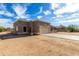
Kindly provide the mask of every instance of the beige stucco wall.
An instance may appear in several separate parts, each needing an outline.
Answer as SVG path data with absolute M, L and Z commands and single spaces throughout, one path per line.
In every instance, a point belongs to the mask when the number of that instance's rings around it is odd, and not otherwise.
M 16 31 L 16 33 L 23 33 L 23 27 L 27 27 L 27 31 L 29 33 L 29 31 L 31 27 L 31 32 L 30 33 L 33 33 L 33 34 L 41 34 L 45 30 L 46 31 L 47 29 L 48 33 L 50 32 L 50 24 L 44 22 L 40 22 L 40 21 L 33 21 L 33 22 L 32 21 L 31 22 L 18 21 L 14 23 L 14 28 L 17 29 L 17 30 L 15 30 Z M 42 31 L 42 29 L 44 30 Z M 17 28 L 18 28 L 18 29 Z M 45 29 L 46 29 L 46 30 Z M 18 31 L 17 30 L 18 30 Z
M 14 26 L 16 33 L 24 33 L 23 28 L 24 27 L 26 27 L 27 31 L 26 34 L 28 31 L 28 22 L 24 22 L 18 21 L 14 23 Z

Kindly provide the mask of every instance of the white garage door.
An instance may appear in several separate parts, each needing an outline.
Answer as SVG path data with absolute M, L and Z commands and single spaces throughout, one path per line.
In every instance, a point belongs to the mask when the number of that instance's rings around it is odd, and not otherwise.
M 50 31 L 46 28 L 40 28 L 40 33 L 44 34 L 49 32 Z

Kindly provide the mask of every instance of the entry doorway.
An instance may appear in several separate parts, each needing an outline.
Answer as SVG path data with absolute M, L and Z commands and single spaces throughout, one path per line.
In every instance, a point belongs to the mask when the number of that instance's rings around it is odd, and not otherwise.
M 23 27 L 23 32 L 26 32 L 26 27 Z

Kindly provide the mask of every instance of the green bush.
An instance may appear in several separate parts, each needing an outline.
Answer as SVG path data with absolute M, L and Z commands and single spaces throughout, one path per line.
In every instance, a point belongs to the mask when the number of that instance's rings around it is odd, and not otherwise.
M 0 26 L 0 32 L 6 31 L 4 30 L 6 29 L 2 26 Z

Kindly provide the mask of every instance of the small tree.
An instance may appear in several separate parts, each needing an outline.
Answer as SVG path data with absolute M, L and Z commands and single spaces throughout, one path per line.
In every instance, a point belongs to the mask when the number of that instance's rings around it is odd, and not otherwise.
M 78 26 L 74 25 L 70 25 L 66 28 L 71 32 L 79 31 L 78 30 Z
M 0 26 L 0 32 L 6 31 L 4 30 L 6 29 L 2 26 Z

